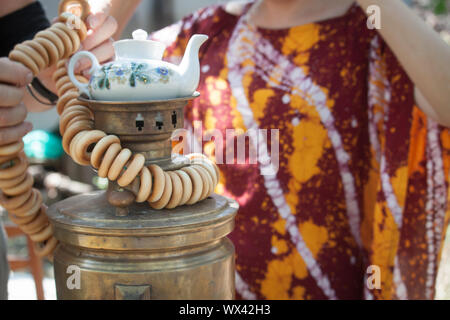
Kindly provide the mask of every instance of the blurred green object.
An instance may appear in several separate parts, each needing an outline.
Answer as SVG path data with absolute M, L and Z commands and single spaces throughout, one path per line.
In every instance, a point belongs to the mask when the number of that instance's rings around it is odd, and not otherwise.
M 439 15 L 447 14 L 448 12 L 447 4 L 447 0 L 433 0 L 431 6 L 432 4 L 432 7 L 434 14 Z
M 24 146 L 24 150 L 27 157 L 42 160 L 53 160 L 58 159 L 63 155 L 63 150 L 60 137 L 52 133 L 46 131 L 40 130 L 33 130 L 23 137 Z

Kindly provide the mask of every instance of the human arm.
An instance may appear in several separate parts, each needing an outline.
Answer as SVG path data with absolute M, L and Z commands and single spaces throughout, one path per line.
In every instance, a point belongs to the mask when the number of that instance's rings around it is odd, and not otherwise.
M 118 25 L 117 30 L 113 37 L 115 40 L 119 39 L 124 29 L 141 1 L 142 0 L 130 0 L 126 1 L 118 0 L 111 0 L 111 9 L 110 13 L 116 20 Z
M 356 0 L 366 13 L 369 6 L 376 5 L 380 8 L 381 18 L 381 27 L 379 31 L 385 41 L 394 53 L 415 86 L 415 95 L 418 106 L 429 116 L 444 126 L 450 127 L 450 47 L 407 6 L 401 0 Z

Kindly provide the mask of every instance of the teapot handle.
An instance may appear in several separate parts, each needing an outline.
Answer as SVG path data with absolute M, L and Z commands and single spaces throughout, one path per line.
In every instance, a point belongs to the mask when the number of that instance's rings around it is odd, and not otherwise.
M 85 57 L 91 60 L 92 65 L 90 69 L 89 70 L 89 74 L 91 74 L 96 70 L 100 68 L 100 66 L 96 57 L 90 52 L 86 51 L 82 51 L 73 55 L 73 56 L 70 60 L 68 67 L 68 75 L 73 84 L 78 88 L 80 92 L 86 94 L 91 100 L 92 98 L 88 88 L 88 84 L 86 83 L 82 83 L 75 77 L 74 70 L 76 62 L 81 58 Z

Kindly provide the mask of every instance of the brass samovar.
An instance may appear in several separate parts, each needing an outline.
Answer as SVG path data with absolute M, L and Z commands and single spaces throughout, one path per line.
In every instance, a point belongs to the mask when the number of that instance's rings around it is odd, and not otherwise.
M 58 299 L 234 299 L 234 246 L 226 236 L 233 230 L 235 216 L 238 206 L 236 202 L 225 197 L 213 194 L 204 200 L 192 205 L 185 205 L 172 209 L 154 210 L 146 203 L 136 203 L 132 185 L 121 189 L 115 182 L 109 182 L 108 191 L 100 191 L 68 198 L 50 207 L 47 212 L 56 237 L 60 243 L 54 254 L 54 267 L 57 295 Z M 196 98 L 198 93 L 186 98 L 174 98 L 144 101 L 106 101 L 80 96 L 78 100 L 87 102 L 94 115 L 94 128 L 119 137 L 122 145 L 132 151 L 141 153 L 145 156 L 146 164 L 157 164 L 164 170 L 175 170 L 189 165 L 189 160 L 181 155 L 172 155 L 171 135 L 174 130 L 183 128 L 183 109 L 189 100 Z

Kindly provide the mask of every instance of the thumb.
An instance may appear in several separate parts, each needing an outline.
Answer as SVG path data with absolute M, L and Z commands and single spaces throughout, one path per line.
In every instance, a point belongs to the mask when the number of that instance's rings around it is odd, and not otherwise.
M 27 68 L 21 64 L 17 62 L 13 61 L 6 57 L 2 57 L 0 60 L 0 82 L 15 85 L 19 87 L 22 87 L 32 82 L 33 76 L 32 72 Z

